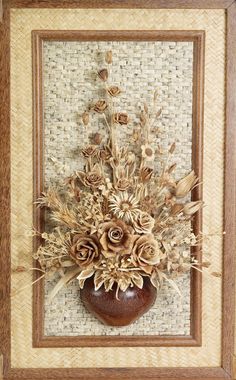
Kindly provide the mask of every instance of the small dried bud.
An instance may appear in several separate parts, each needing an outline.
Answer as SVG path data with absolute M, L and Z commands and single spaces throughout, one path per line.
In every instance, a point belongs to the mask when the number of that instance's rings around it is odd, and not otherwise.
M 111 64 L 112 62 L 112 51 L 107 51 L 105 55 L 105 60 L 107 64 Z
M 145 114 L 143 110 L 140 115 L 140 123 L 143 128 L 146 124 L 147 120 L 147 119 Z
M 102 141 L 102 136 L 101 134 L 97 132 L 96 134 L 95 132 L 94 136 L 93 134 L 91 140 L 95 145 L 100 145 L 100 144 Z
M 93 108 L 95 112 L 102 113 L 105 111 L 108 106 L 108 105 L 105 100 L 100 100 L 97 102 L 96 103 Z
M 134 129 L 132 135 L 134 142 L 136 142 L 140 141 L 141 137 L 141 133 L 139 129 L 135 129 L 135 131 Z
M 94 145 L 90 145 L 86 147 L 82 150 L 83 157 L 84 156 L 86 158 L 95 156 L 97 151 L 97 147 Z
M 119 124 L 122 125 L 127 125 L 129 121 L 128 115 L 125 113 L 115 113 L 113 116 L 113 118 L 114 122 Z
M 175 191 L 175 195 L 178 197 L 185 197 L 196 183 L 197 183 L 197 178 L 193 170 L 189 174 L 178 182 Z
M 172 154 L 173 154 L 174 150 L 175 150 L 176 144 L 174 143 L 173 142 L 169 149 L 169 153 Z
M 84 112 L 82 115 L 82 121 L 85 126 L 87 126 L 89 122 L 89 113 L 88 112 Z
M 140 171 L 140 178 L 143 183 L 148 182 L 151 178 L 153 173 L 153 169 L 149 167 L 143 167 Z
M 183 209 L 184 214 L 188 216 L 190 216 L 197 212 L 202 207 L 203 203 L 202 201 L 196 201 L 194 202 L 190 202 L 185 205 Z
M 104 82 L 107 81 L 108 77 L 108 71 L 107 69 L 103 69 L 99 71 L 98 70 L 98 75 L 100 79 L 104 81 Z
M 108 88 L 107 91 L 110 96 L 114 97 L 118 96 L 121 92 L 121 91 L 118 86 L 112 86 Z
M 169 174 L 173 172 L 176 168 L 177 164 L 175 163 L 173 164 L 169 167 L 167 171 Z
M 154 93 L 154 101 L 155 103 L 158 97 L 158 90 L 155 90 Z
M 148 108 L 147 103 L 144 103 L 144 110 L 147 115 L 148 113 Z
M 156 116 L 156 118 L 159 118 L 162 112 L 162 108 L 161 108 L 157 111 Z

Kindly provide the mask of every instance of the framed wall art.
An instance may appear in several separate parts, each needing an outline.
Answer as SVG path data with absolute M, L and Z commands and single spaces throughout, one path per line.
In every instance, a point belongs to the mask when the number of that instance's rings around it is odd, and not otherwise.
M 235 158 L 236 136 L 235 128 L 236 50 L 236 4 L 233 0 L 185 1 L 172 0 L 164 1 L 43 1 L 3 1 L 0 28 L 1 153 L 1 252 L 0 293 L 1 317 L 0 334 L 1 372 L 3 379 L 134 379 L 233 379 L 235 375 L 234 345 L 235 313 Z

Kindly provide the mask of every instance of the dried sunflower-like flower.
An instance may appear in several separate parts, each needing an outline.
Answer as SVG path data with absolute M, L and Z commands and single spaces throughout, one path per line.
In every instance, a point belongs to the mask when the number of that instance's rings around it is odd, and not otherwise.
M 71 257 L 75 260 L 76 264 L 82 267 L 88 266 L 90 264 L 99 256 L 99 242 L 96 236 L 94 235 L 84 235 L 78 234 L 73 237 L 72 244 L 71 248 L 69 253 Z
M 97 101 L 93 108 L 95 112 L 100 113 L 105 113 L 103 112 L 107 109 L 108 105 L 105 100 L 101 100 Z
M 132 222 L 138 213 L 139 211 L 139 207 L 138 209 L 139 202 L 137 198 L 133 195 L 130 195 L 126 192 L 122 192 L 120 193 L 111 195 L 109 198 L 109 207 L 111 211 L 115 216 L 128 222 Z
M 133 254 L 136 259 L 138 263 L 141 267 L 150 266 L 156 265 L 160 263 L 161 258 L 163 258 L 163 254 L 159 247 L 158 242 L 155 240 L 153 235 L 149 234 L 148 235 L 144 235 L 139 237 L 135 242 L 133 250 Z
M 112 221 L 105 223 L 101 226 L 101 232 L 100 243 L 102 247 L 102 251 L 105 256 L 110 256 L 109 253 L 120 253 L 123 255 L 129 254 L 132 250 L 134 239 L 133 229 L 120 220 L 112 220 Z
M 133 227 L 136 233 L 137 232 L 139 234 L 147 234 L 151 232 L 154 227 L 155 223 L 155 219 L 151 217 L 148 213 L 140 211 L 137 215 L 133 222 Z
M 104 69 L 99 70 L 98 73 L 99 78 L 103 81 L 107 81 L 108 77 L 108 71 L 105 67 Z
M 82 150 L 82 153 L 85 158 L 92 157 L 94 157 L 96 155 L 97 151 L 97 147 L 94 145 L 90 145 L 88 146 Z
M 117 86 L 112 86 L 108 88 L 107 91 L 110 96 L 114 97 L 118 96 L 121 92 L 120 88 Z
M 115 123 L 122 125 L 127 125 L 129 121 L 129 118 L 127 114 L 125 113 L 116 113 L 113 115 L 113 119 Z

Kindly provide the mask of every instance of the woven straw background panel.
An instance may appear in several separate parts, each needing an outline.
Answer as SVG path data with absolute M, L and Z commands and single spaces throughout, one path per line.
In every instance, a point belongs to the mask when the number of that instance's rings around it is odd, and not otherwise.
M 160 145 L 166 149 L 175 140 L 177 145 L 173 161 L 178 163 L 176 174 L 177 178 L 186 175 L 191 169 L 192 119 L 193 42 L 134 42 L 126 41 L 78 42 L 46 41 L 43 48 L 44 102 L 44 121 L 45 179 L 46 185 L 61 185 L 62 180 L 78 169 L 83 169 L 84 161 L 79 152 L 88 142 L 88 136 L 99 131 L 106 142 L 106 130 L 103 119 L 96 114 L 91 114 L 92 120 L 87 134 L 79 116 L 88 105 L 100 98 L 103 86 L 96 74 L 97 67 L 103 68 L 104 62 L 104 52 L 111 49 L 113 53 L 113 63 L 109 73 L 109 82 L 118 85 L 123 91 L 121 95 L 113 101 L 117 111 L 127 111 L 133 123 L 117 128 L 117 137 L 120 146 L 131 146 L 136 155 L 140 155 L 140 150 L 132 138 L 133 127 L 138 124 L 137 110 L 141 107 L 140 97 L 152 108 L 154 90 L 158 88 L 159 98 L 159 107 L 163 107 L 162 115 L 155 124 L 152 135 L 153 149 Z M 56 282 L 55 278 L 48 279 L 45 284 L 45 335 L 147 335 L 190 335 L 190 281 L 189 274 L 178 278 L 178 286 L 183 296 L 179 297 L 174 289 L 166 282 L 158 295 L 156 302 L 150 311 L 132 325 L 121 328 L 106 327 L 84 308 L 79 296 L 78 281 L 74 281 L 60 292 L 51 303 L 47 301 L 47 297 Z M 158 169 L 160 163 L 158 159 L 154 166 Z
M 12 194 L 12 265 L 18 265 L 26 262 L 31 265 L 32 238 L 26 236 L 25 231 L 30 229 L 32 222 L 32 82 L 31 55 L 31 30 L 36 29 L 139 29 L 206 30 L 205 100 L 204 161 L 203 185 L 205 203 L 203 232 L 207 234 L 222 229 L 223 201 L 223 169 L 224 159 L 223 154 L 225 117 L 224 110 L 225 96 L 224 92 L 225 48 L 225 14 L 223 10 L 90 10 L 14 9 L 11 14 L 11 91 L 12 111 L 11 115 L 12 173 L 11 188 Z M 12 338 L 11 360 L 12 367 L 116 367 L 134 367 L 219 366 L 221 359 L 221 281 L 207 276 L 203 280 L 203 347 L 183 348 L 124 347 L 120 348 L 64 348 L 58 349 L 32 348 L 32 289 L 30 285 L 32 278 L 28 273 L 12 274 L 12 288 L 16 289 L 25 284 L 29 285 L 23 292 L 12 298 L 11 328 Z M 214 270 L 220 270 L 222 255 L 222 236 L 213 238 L 208 247 L 204 246 L 205 251 L 210 250 L 214 259 Z

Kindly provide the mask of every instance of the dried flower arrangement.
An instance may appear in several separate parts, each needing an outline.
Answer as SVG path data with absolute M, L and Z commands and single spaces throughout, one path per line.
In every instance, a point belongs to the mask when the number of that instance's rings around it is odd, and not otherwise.
M 166 159 L 158 173 L 154 170 L 154 158 L 162 153 L 156 152 L 151 143 L 151 131 L 162 110 L 156 110 L 157 98 L 157 91 L 154 92 L 153 105 L 151 109 L 145 102 L 141 111 L 139 130 L 134 129 L 133 136 L 141 154 L 137 155 L 127 147 L 119 147 L 117 139 L 117 128 L 123 128 L 132 121 L 126 113 L 115 111 L 113 99 L 121 94 L 121 88 L 109 83 L 109 68 L 112 63 L 112 52 L 108 51 L 105 55 L 106 67 L 98 71 L 105 95 L 103 99 L 97 101 L 82 114 L 83 127 L 88 130 L 92 112 L 103 118 L 107 131 L 107 141 L 103 144 L 103 139 L 99 131 L 92 136 L 92 143 L 82 149 L 82 155 L 85 161 L 84 170 L 75 173 L 65 181 L 65 188 L 63 194 L 53 188 L 48 189 L 38 201 L 39 206 L 48 208 L 55 227 L 51 233 L 44 232 L 40 235 L 44 240 L 44 244 L 40 246 L 34 256 L 38 261 L 44 274 L 49 275 L 56 272 L 61 276 L 51 294 L 51 299 L 66 284 L 74 278 L 78 278 L 78 285 L 82 290 L 88 278 L 93 278 L 94 288 L 96 292 L 103 286 L 106 292 L 115 290 L 117 300 L 120 291 L 125 292 L 130 286 L 142 289 L 145 277 L 149 278 L 153 286 L 158 289 L 164 281 L 170 282 L 176 290 L 175 278 L 194 268 L 201 270 L 202 266 L 209 267 L 209 262 L 199 264 L 189 248 L 198 246 L 201 242 L 202 236 L 195 236 L 192 226 L 193 215 L 199 211 L 203 204 L 201 200 L 189 201 L 189 195 L 194 187 L 199 185 L 197 177 L 193 171 L 178 181 L 173 176 L 177 164 L 169 163 L 175 149 L 175 142 L 170 146 Z

